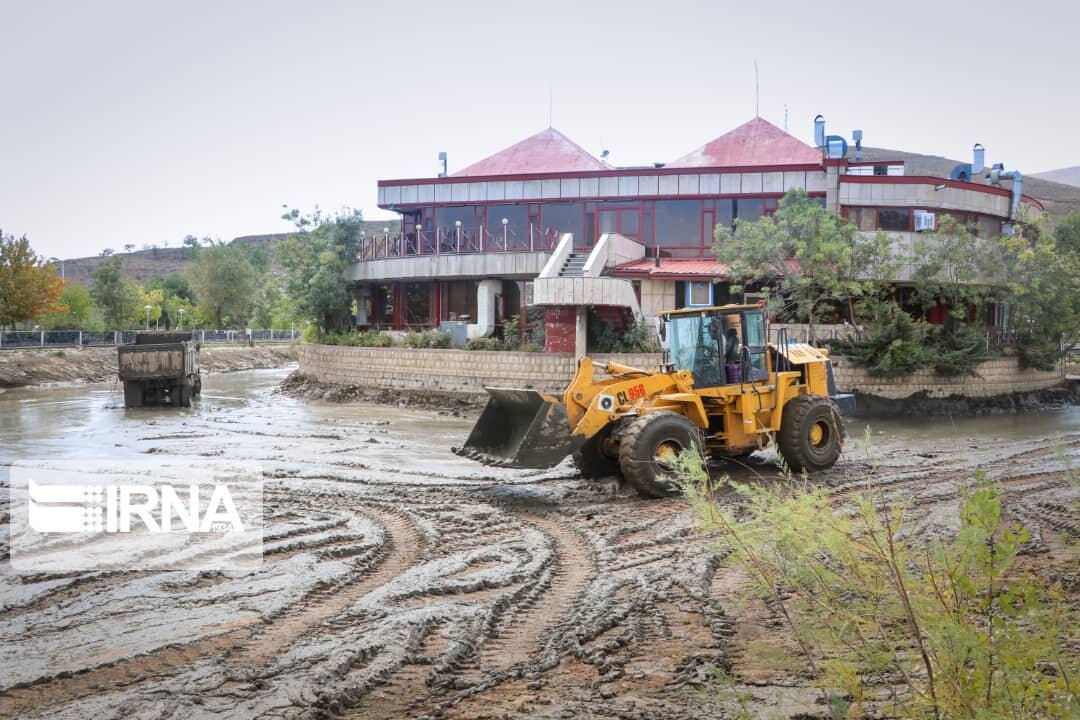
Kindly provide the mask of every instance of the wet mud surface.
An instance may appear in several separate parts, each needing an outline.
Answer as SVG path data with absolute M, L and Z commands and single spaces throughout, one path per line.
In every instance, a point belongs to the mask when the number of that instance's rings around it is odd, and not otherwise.
M 274 392 L 287 371 L 269 370 L 207 377 L 202 398 L 189 409 L 124 411 L 118 392 L 104 387 L 12 390 L 0 395 L 0 461 L 105 473 L 116 462 L 150 456 L 172 463 L 258 463 L 264 478 L 265 554 L 261 566 L 175 571 L 139 570 L 21 577 L 5 565 L 0 580 L 0 718 L 462 718 L 720 718 L 733 716 L 733 706 L 705 685 L 714 667 L 731 673 L 762 717 L 822 717 L 815 691 L 767 608 L 745 602 L 745 580 L 715 551 L 716 539 L 693 532 L 690 511 L 681 499 L 645 501 L 610 482 L 584 482 L 567 463 L 548 471 L 515 471 L 481 466 L 449 452 L 467 435 L 475 414 L 360 403 L 344 405 L 302 401 Z M 833 471 L 820 477 L 841 499 L 871 484 L 912 504 L 918 532 L 936 536 L 954 527 L 959 494 L 978 468 L 1004 483 L 1006 512 L 1034 530 L 1025 561 L 1078 585 L 1074 544 L 1080 538 L 1079 491 L 1069 480 L 1065 464 L 1080 459 L 1080 412 L 1069 407 L 1053 413 L 921 423 L 877 422 L 868 456 L 853 448 Z M 746 481 L 772 482 L 776 471 L 766 454 L 730 471 Z M 768 664 L 750 650 L 766 641 L 777 649 Z

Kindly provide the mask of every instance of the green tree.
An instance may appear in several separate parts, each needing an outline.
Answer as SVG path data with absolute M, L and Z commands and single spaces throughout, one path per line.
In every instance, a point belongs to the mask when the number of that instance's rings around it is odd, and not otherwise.
M 90 329 L 93 310 L 93 300 L 89 290 L 86 286 L 76 283 L 68 283 L 61 294 L 61 303 L 68 309 L 64 312 L 54 313 L 43 317 L 40 324 L 47 329 Z
M 257 284 L 257 275 L 244 248 L 234 244 L 218 244 L 213 246 L 192 249 L 194 261 L 190 269 L 191 286 L 198 294 L 201 305 L 219 330 L 223 328 L 226 318 L 241 326 L 246 325 L 255 300 Z
M 113 330 L 120 330 L 131 326 L 131 319 L 140 306 L 141 288 L 123 274 L 123 262 L 120 256 L 113 255 L 107 257 L 95 271 L 91 273 L 94 283 L 91 295 L 95 303 L 101 311 L 106 327 Z
M 55 267 L 36 254 L 31 247 L 25 235 L 17 239 L 12 235 L 5 235 L 0 229 L 0 327 L 6 326 L 65 311 L 61 298 L 64 287 L 63 281 L 57 274 Z
M 728 266 L 730 276 L 748 284 L 776 284 L 779 293 L 800 316 L 808 319 L 811 342 L 815 338 L 814 329 L 820 305 L 830 301 L 846 302 L 851 313 L 852 300 L 877 291 L 881 280 L 891 280 L 894 266 L 891 256 L 889 240 L 885 236 L 860 234 L 847 219 L 828 211 L 803 190 L 790 190 L 780 202 L 776 214 L 753 221 L 737 221 L 734 232 L 722 225 L 716 226 L 714 252 L 720 262 Z
M 289 210 L 282 217 L 293 222 L 298 232 L 280 242 L 277 249 L 279 264 L 285 268 L 284 292 L 293 308 L 296 317 L 317 322 L 324 330 L 341 329 L 347 325 L 351 302 L 346 283 L 346 274 L 355 251 L 362 218 L 360 210 L 346 209 L 331 216 L 316 208 L 314 212 L 304 215 L 295 209 Z
M 914 246 L 915 258 L 912 278 L 915 284 L 917 297 L 925 308 L 944 301 L 949 310 L 947 329 L 951 332 L 958 332 L 968 318 L 968 308 L 972 305 L 981 311 L 983 303 L 994 293 L 994 284 L 1002 275 L 1001 256 L 994 252 L 995 239 L 977 237 L 972 226 L 962 224 L 953 217 L 945 214 L 934 232 L 920 235 Z

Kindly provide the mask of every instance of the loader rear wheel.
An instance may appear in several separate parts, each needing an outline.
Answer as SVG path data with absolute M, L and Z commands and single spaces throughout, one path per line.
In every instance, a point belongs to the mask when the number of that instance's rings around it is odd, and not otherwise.
M 591 479 L 619 475 L 619 465 L 618 460 L 610 458 L 603 450 L 611 429 L 607 428 L 592 437 L 578 450 L 573 453 L 572 457 L 579 472 L 583 478 Z
M 780 429 L 777 433 L 777 447 L 792 472 L 813 472 L 828 469 L 835 463 L 839 456 L 843 439 L 843 427 L 837 410 L 826 397 L 812 395 L 800 395 L 787 402 L 783 410 Z
M 625 479 L 644 497 L 661 498 L 681 492 L 673 468 L 669 463 L 678 452 L 692 449 L 699 452 L 701 447 L 700 430 L 687 418 L 674 412 L 656 411 L 634 420 L 622 438 L 620 445 L 620 468 Z

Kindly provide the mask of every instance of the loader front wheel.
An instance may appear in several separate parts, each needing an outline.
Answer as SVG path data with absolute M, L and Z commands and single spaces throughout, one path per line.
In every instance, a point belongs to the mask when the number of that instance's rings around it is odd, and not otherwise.
M 787 402 L 783 410 L 780 428 L 776 435 L 778 449 L 790 469 L 797 473 L 804 471 L 813 472 L 830 468 L 839 457 L 843 438 L 843 430 L 839 414 L 827 398 L 814 395 L 800 395 Z
M 659 498 L 677 494 L 680 490 L 671 461 L 680 451 L 689 450 L 700 452 L 701 442 L 699 429 L 685 416 L 666 411 L 658 411 L 636 418 L 623 436 L 620 445 L 620 468 L 625 479 L 644 497 Z
M 605 428 L 587 441 L 580 449 L 573 453 L 573 460 L 581 476 L 586 479 L 593 479 L 617 475 L 619 471 L 619 464 L 617 460 L 609 457 L 604 450 L 604 446 L 610 434 L 610 428 Z

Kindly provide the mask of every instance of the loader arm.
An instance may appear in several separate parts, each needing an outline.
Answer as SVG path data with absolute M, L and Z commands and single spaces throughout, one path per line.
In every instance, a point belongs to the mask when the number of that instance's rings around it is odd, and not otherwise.
M 690 403 L 693 407 L 686 413 L 692 417 L 705 418 L 700 398 L 691 392 L 693 381 L 690 372 L 656 373 L 616 363 L 607 363 L 604 368 L 605 377 L 595 380 L 595 365 L 588 356 L 580 360 L 574 377 L 564 395 L 564 403 L 572 437 L 579 441 L 587 440 L 622 417 L 638 413 L 646 405 L 656 403 L 668 406 Z

